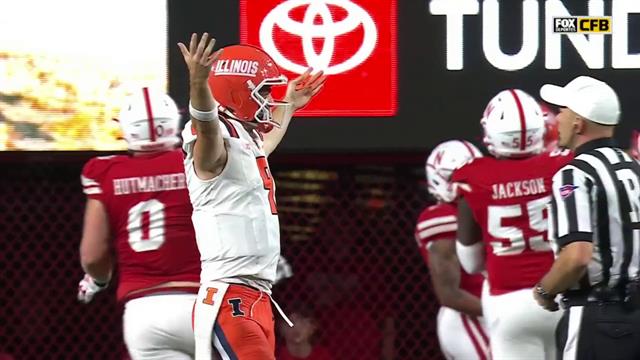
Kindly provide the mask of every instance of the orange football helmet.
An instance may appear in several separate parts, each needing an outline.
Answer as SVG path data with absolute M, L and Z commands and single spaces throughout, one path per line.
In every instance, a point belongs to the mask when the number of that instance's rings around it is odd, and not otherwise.
M 279 127 L 278 123 L 273 121 L 272 108 L 276 106 L 289 106 L 286 102 L 272 100 L 269 87 L 287 85 L 287 78 L 281 74 L 280 70 L 270 56 L 257 47 L 246 45 L 233 45 L 224 48 L 219 58 L 213 63 L 209 81 L 213 96 L 220 106 L 219 110 L 224 114 L 239 121 L 256 122 L 262 124 L 261 129 L 268 128 L 268 125 Z

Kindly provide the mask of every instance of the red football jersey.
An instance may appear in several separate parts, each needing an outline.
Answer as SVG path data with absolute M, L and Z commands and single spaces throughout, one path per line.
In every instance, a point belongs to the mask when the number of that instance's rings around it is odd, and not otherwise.
M 429 243 L 433 241 L 447 239 L 451 241 L 456 241 L 457 223 L 457 209 L 455 205 L 444 203 L 431 206 L 423 210 L 418 219 L 415 231 L 415 237 L 421 254 L 425 262 L 428 266 L 428 251 Z M 461 268 L 460 288 L 480 298 L 484 277 L 480 275 L 472 275 L 467 273 Z
M 527 288 L 533 287 L 549 269 L 554 259 L 552 250 L 547 237 L 547 207 L 551 198 L 551 184 L 553 175 L 573 158 L 568 151 L 556 151 L 522 159 L 499 159 L 487 157 L 477 159 L 454 172 L 452 181 L 468 185 L 461 186 L 462 195 L 472 210 L 474 218 L 481 228 L 486 250 L 486 264 L 491 294 L 496 295 Z
M 90 198 L 100 200 L 105 206 L 108 212 L 111 232 L 117 254 L 119 271 L 119 282 L 117 294 L 119 300 L 125 299 L 130 292 L 156 286 L 169 281 L 184 281 L 199 282 L 200 268 L 200 260 L 191 219 L 192 209 L 187 189 L 181 150 L 173 150 L 141 156 L 132 156 L 124 155 L 93 158 L 84 166 L 81 177 L 84 193 Z M 167 289 L 153 289 L 158 291 Z

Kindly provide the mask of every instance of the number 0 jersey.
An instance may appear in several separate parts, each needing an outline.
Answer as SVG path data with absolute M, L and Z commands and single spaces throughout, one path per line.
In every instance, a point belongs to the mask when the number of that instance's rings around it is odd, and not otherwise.
M 219 123 L 227 152 L 227 161 L 221 173 L 216 177 L 209 180 L 202 180 L 196 174 L 193 162 L 193 149 L 195 138 L 190 122 L 186 124 L 183 134 L 184 143 L 183 147 L 186 153 L 185 166 L 189 193 L 194 210 L 192 218 L 202 262 L 201 283 L 214 280 L 247 284 L 268 292 L 275 278 L 280 249 L 280 239 L 279 224 L 275 201 L 275 186 L 262 145 L 261 135 L 256 131 L 249 132 L 237 121 L 220 118 Z
M 156 286 L 171 281 L 199 282 L 200 265 L 193 226 L 190 219 L 192 211 L 187 192 L 182 153 L 180 149 L 140 156 L 123 155 L 92 158 L 84 167 L 81 178 L 84 193 L 90 198 L 102 201 L 108 213 L 110 229 L 118 259 L 119 281 L 117 295 L 119 300 L 127 299 L 130 292 Z M 156 288 L 152 291 L 163 291 L 168 289 Z M 150 293 L 144 292 L 134 294 L 138 296 Z
M 547 207 L 551 199 L 551 180 L 555 172 L 571 160 L 570 153 L 557 151 L 523 159 L 499 159 L 488 157 L 476 159 L 453 173 L 452 181 L 462 184 L 462 195 L 472 211 L 475 220 L 481 228 L 486 251 L 486 264 L 491 295 L 498 295 L 522 289 L 533 287 L 549 269 L 553 261 L 553 253 L 548 240 Z

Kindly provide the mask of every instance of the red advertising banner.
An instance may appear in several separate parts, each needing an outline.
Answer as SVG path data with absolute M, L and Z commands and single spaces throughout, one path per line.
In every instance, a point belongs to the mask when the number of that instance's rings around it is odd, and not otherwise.
M 310 105 L 295 114 L 302 116 L 348 117 L 353 116 L 394 116 L 397 110 L 397 61 L 396 38 L 397 33 L 396 0 L 240 0 L 241 42 L 261 47 L 270 55 L 289 79 L 295 78 L 309 67 L 323 71 L 330 76 L 324 89 Z M 284 89 L 274 89 L 274 97 L 282 96 Z

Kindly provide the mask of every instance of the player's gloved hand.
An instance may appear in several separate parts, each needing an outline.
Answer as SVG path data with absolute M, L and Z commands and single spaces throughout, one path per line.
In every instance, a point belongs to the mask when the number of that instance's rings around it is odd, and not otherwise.
M 91 302 L 96 293 L 100 292 L 108 287 L 108 282 L 103 284 L 96 282 L 94 278 L 87 274 L 85 274 L 84 278 L 78 283 L 78 289 L 77 300 L 85 304 Z

